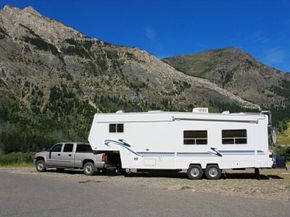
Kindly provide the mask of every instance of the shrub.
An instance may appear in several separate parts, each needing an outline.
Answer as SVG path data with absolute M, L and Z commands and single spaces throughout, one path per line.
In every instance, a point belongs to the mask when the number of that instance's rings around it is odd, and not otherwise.
M 0 165 L 5 166 L 5 165 L 20 164 L 27 163 L 31 163 L 33 162 L 34 154 L 36 153 L 24 153 L 18 152 L 16 153 L 4 154 L 0 154 Z
M 49 51 L 55 55 L 58 55 L 59 54 L 57 48 L 52 44 L 51 44 L 40 38 L 23 37 L 23 39 L 24 41 L 29 43 L 35 46 L 40 50 Z
M 286 161 L 290 161 L 290 147 L 284 146 L 279 146 L 275 148 L 275 151 L 276 155 L 281 156 L 285 156 L 286 160 Z

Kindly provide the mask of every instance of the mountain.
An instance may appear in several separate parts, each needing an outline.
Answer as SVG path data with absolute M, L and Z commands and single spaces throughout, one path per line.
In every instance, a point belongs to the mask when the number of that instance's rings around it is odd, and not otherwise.
M 145 51 L 135 48 L 114 45 L 88 36 L 55 20 L 47 18 L 30 7 L 21 10 L 10 6 L 6 6 L 0 12 L 0 146 L 5 152 L 18 151 L 33 151 L 46 147 L 59 140 L 86 140 L 94 112 L 114 112 L 120 109 L 127 111 L 145 111 L 153 109 L 189 111 L 196 106 L 208 106 L 211 110 L 218 111 L 225 109 L 236 110 L 260 110 L 259 101 L 246 100 L 237 93 L 232 93 L 229 88 L 222 86 L 217 82 L 179 70 L 162 61 Z
M 205 51 L 197 54 L 171 57 L 162 60 L 182 72 L 188 75 L 207 79 L 215 83 L 220 87 L 229 91 L 247 100 L 260 105 L 265 108 L 271 108 L 275 107 L 280 108 L 287 108 L 290 104 L 290 74 L 282 72 L 276 69 L 269 67 L 253 58 L 250 54 L 246 53 L 239 49 L 235 48 L 227 48 L 223 49 Z

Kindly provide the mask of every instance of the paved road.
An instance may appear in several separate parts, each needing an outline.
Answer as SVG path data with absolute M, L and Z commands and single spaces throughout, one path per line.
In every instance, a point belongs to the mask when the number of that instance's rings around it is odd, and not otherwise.
M 290 203 L 266 200 L 248 199 L 236 197 L 229 197 L 212 194 L 182 191 L 157 190 L 144 188 L 135 186 L 131 188 L 122 186 L 110 185 L 105 183 L 91 182 L 81 182 L 74 178 L 60 177 L 56 176 L 52 177 L 33 174 L 14 174 L 0 171 L 0 217 L 12 216 L 47 217 L 56 216 L 64 217 L 91 216 L 101 217 L 160 216 L 168 217 L 175 216 L 183 216 L 187 217 L 191 216 L 240 217 L 276 216 L 283 217 L 290 217 Z

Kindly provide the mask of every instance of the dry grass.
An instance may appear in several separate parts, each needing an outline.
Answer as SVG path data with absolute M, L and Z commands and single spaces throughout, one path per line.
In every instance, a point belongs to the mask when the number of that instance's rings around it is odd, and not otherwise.
M 286 130 L 282 133 L 278 133 L 277 138 L 277 143 L 279 144 L 290 145 L 290 122 L 288 122 L 288 126 L 287 130 Z
M 30 168 L 34 167 L 34 164 L 30 163 L 22 162 L 21 163 L 17 163 L 7 164 L 1 165 L 0 163 L 0 168 L 17 168 L 21 167 L 25 168 L 29 167 Z

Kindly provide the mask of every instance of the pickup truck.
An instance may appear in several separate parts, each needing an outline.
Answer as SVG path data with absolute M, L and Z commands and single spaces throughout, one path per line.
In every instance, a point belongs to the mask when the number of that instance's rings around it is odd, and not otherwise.
M 71 169 L 83 169 L 85 175 L 93 175 L 96 171 L 101 170 L 105 171 L 106 165 L 106 154 L 94 154 L 89 144 L 80 143 L 72 142 L 66 142 L 64 143 L 58 143 L 53 146 L 47 151 L 43 151 L 35 154 L 34 163 L 38 172 L 44 172 L 48 168 L 55 168 L 58 170 L 62 170 L 66 168 Z

